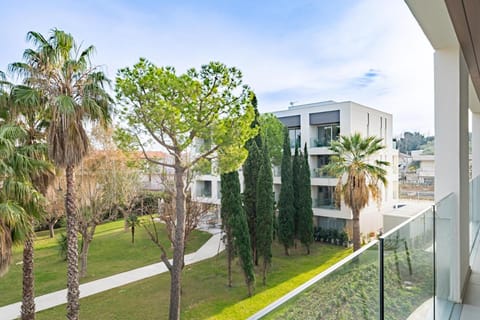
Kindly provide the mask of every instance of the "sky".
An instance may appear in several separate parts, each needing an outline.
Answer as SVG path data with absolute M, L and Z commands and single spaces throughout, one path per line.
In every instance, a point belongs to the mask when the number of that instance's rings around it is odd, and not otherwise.
M 341 101 L 351 100 L 393 114 L 395 136 L 407 130 L 433 134 L 433 50 L 403 0 L 256 0 L 179 0 L 175 1 L 119 0 L 94 0 L 72 1 L 68 0 L 20 1 L 0 0 L 0 70 L 6 71 L 9 63 L 21 60 L 23 51 L 30 46 L 25 39 L 27 32 L 33 30 L 46 35 L 54 27 L 70 33 L 85 46 L 93 44 L 97 49 L 92 63 L 102 67 L 113 80 L 118 69 L 135 64 L 140 57 L 145 57 L 158 66 L 174 66 L 179 73 L 193 67 L 197 68 L 211 61 L 219 61 L 242 70 L 244 80 L 257 94 L 260 112 L 268 112 L 286 109 L 291 102 L 296 105 L 328 100 Z

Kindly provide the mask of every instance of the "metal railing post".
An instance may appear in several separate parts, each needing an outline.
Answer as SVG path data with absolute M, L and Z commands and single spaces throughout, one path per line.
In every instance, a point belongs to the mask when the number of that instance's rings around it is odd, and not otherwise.
M 436 204 L 432 205 L 433 217 L 433 240 L 432 244 L 433 250 L 433 320 L 437 319 L 436 318 L 436 281 L 437 283 L 436 274 L 436 205 L 434 205 Z
M 384 320 L 384 238 L 380 236 L 379 241 L 379 293 L 379 318 L 380 320 Z

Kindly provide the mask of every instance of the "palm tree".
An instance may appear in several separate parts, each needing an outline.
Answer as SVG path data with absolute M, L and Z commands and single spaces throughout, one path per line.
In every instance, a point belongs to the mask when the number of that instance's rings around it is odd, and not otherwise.
M 46 127 L 46 123 L 37 105 L 25 103 L 19 104 L 14 102 L 17 87 L 6 81 L 5 74 L 1 74 L 3 88 L 9 88 L 9 92 L 3 89 L 3 99 L 0 99 L 1 117 L 4 123 L 14 123 L 25 131 L 21 139 L 17 139 L 18 152 L 19 152 L 47 166 L 46 170 L 39 172 L 30 172 L 29 178 L 36 190 L 45 196 L 49 185 L 53 182 L 54 174 L 47 157 L 47 147 L 45 141 Z M 30 228 L 30 232 L 26 234 L 24 241 L 23 258 L 23 288 L 21 312 L 22 319 L 35 319 L 34 284 L 34 235 L 33 228 Z M 35 218 L 39 217 L 44 208 L 42 202 L 31 208 L 35 212 L 29 212 L 30 225 L 33 225 Z
M 39 174 L 45 170 L 48 170 L 48 163 L 34 159 L 28 156 L 24 147 L 18 144 L 26 137 L 26 133 L 20 126 L 4 123 L 0 127 L 0 179 L 1 183 L 0 192 L 0 276 L 8 271 L 8 267 L 11 261 L 11 250 L 13 244 L 20 243 L 28 238 L 32 231 L 31 217 L 38 214 L 41 208 L 41 203 L 42 197 L 33 186 L 30 177 L 31 174 Z
M 78 319 L 79 307 L 79 288 L 78 255 L 75 185 L 74 180 L 74 169 L 89 152 L 89 139 L 84 126 L 86 122 L 99 122 L 106 125 L 110 119 L 110 107 L 113 100 L 106 91 L 105 86 L 110 83 L 103 72 L 97 67 L 92 65 L 90 59 L 94 51 L 94 47 L 90 46 L 83 50 L 76 43 L 72 35 L 54 28 L 47 39 L 38 32 L 29 32 L 26 37 L 37 48 L 25 50 L 24 55 L 25 62 L 10 64 L 10 70 L 22 76 L 25 85 L 17 87 L 15 92 L 16 102 L 39 106 L 47 123 L 47 133 L 48 155 L 57 167 L 65 168 L 66 184 L 65 202 L 67 221 L 67 319 Z
M 385 148 L 381 143 L 383 139 L 372 136 L 364 138 L 358 133 L 348 136 L 340 136 L 339 140 L 332 142 L 330 149 L 336 154 L 331 157 L 331 161 L 322 170 L 330 174 L 339 178 L 336 188 L 337 199 L 342 198 L 346 206 L 352 210 L 353 220 L 353 239 L 354 251 L 358 250 L 361 246 L 360 239 L 360 225 L 359 223 L 360 211 L 366 207 L 371 199 L 381 202 L 381 193 L 380 184 L 387 185 L 386 172 L 385 167 L 390 165 L 389 162 L 378 160 L 372 158 L 377 152 Z

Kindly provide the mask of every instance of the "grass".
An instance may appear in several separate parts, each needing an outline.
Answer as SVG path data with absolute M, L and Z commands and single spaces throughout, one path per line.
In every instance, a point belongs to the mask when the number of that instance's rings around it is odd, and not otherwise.
M 305 255 L 303 249 L 295 250 L 290 257 L 284 256 L 282 247 L 274 244 L 274 255 L 271 269 L 268 275 L 267 286 L 257 282 L 256 291 L 254 297 L 248 297 L 238 264 L 234 264 L 234 286 L 230 288 L 226 286 L 226 259 L 224 254 L 186 267 L 183 273 L 182 304 L 182 319 L 244 319 L 256 312 L 307 280 L 324 270 L 351 253 L 351 249 L 345 249 L 340 247 L 315 243 L 310 256 Z M 82 299 L 80 315 L 82 319 L 166 319 L 168 315 L 169 291 L 169 274 L 164 274 L 157 276 Z M 65 305 L 39 312 L 36 319 L 63 319 L 65 315 Z
M 88 261 L 88 274 L 85 278 L 81 279 L 81 283 L 87 282 L 154 263 L 160 262 L 160 251 L 149 238 L 143 227 L 136 228 L 135 243 L 131 243 L 131 231 L 124 231 L 124 221 L 120 220 L 103 224 L 98 226 L 93 240 L 90 247 Z M 35 242 L 35 292 L 37 296 L 66 288 L 66 262 L 61 260 L 58 254 L 58 247 L 56 238 L 48 238 L 48 231 L 37 232 L 37 238 Z M 22 296 L 22 247 L 15 247 L 14 262 L 11 266 L 9 271 L 4 277 L 0 278 L 0 306 L 20 301 Z M 210 234 L 196 230 L 192 235 L 187 247 L 187 253 L 195 251 L 210 238 Z M 161 242 L 169 247 L 164 225 L 158 223 L 158 228 Z M 65 230 L 56 229 L 56 237 Z

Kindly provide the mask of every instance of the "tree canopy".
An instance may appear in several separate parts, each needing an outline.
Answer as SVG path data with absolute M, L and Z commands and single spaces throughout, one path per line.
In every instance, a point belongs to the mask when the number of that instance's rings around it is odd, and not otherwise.
M 243 84 L 241 72 L 235 68 L 230 68 L 219 62 L 213 62 L 202 66 L 200 70 L 190 69 L 185 73 L 178 75 L 174 67 L 158 67 L 144 58 L 132 67 L 119 70 L 116 82 L 116 89 L 118 100 L 122 106 L 120 113 L 126 125 L 122 128 L 122 132 L 130 137 L 129 141 L 144 150 L 154 144 L 162 145 L 174 159 L 180 162 L 183 168 L 191 168 L 203 159 L 219 159 L 220 172 L 226 172 L 238 169 L 248 155 L 244 147 L 246 140 L 255 135 L 256 129 L 249 126 L 255 116 L 250 100 L 251 90 Z M 194 154 L 184 157 L 186 151 L 193 146 L 197 143 Z M 153 162 L 172 167 L 172 164 L 150 159 Z

